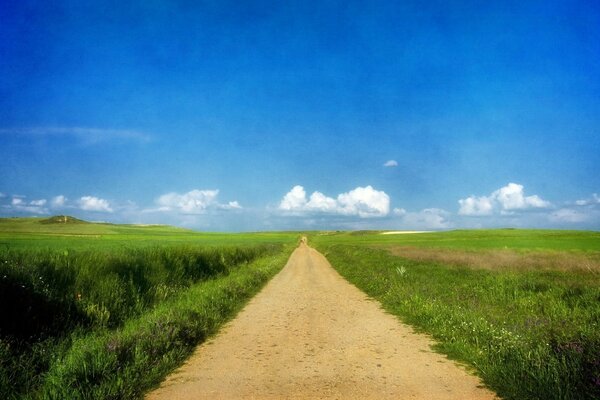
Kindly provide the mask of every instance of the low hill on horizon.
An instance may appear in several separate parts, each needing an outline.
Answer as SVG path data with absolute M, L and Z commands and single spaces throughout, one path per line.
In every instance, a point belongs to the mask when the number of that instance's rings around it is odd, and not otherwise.
M 90 223 L 90 222 L 66 215 L 56 215 L 58 216 L 53 216 L 49 218 L 45 219 L 39 221 L 40 224 L 85 224 Z
M 148 224 L 117 224 L 105 222 L 96 222 L 83 220 L 69 215 L 58 215 L 45 218 L 39 217 L 18 217 L 0 218 L 0 232 L 11 233 L 51 234 L 65 235 L 69 234 L 86 235 L 104 235 L 130 233 L 171 233 L 196 232 L 191 230 L 168 225 Z

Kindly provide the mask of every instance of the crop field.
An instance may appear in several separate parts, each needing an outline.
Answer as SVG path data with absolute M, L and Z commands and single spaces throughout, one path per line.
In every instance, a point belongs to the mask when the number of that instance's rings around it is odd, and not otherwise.
M 143 227 L 88 223 L 71 219 L 2 219 L 0 227 L 0 398 L 45 398 L 49 399 L 106 398 L 135 398 L 157 383 L 201 342 L 229 318 L 283 266 L 299 236 L 295 234 L 205 234 L 164 226 Z
M 383 307 L 420 331 L 430 334 L 438 343 L 437 350 L 465 364 L 482 378 L 485 384 L 507 399 L 591 399 L 600 397 L 600 232 L 513 230 L 482 230 L 396 235 L 383 235 L 378 232 L 322 232 L 310 237 L 311 242 L 345 278 L 382 303 Z

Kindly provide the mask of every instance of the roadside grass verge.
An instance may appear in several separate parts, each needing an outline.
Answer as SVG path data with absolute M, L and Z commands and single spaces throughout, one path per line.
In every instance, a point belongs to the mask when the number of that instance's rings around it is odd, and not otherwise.
M 387 250 L 357 245 L 327 243 L 316 240 L 316 245 L 343 276 L 372 297 L 380 301 L 385 309 L 421 331 L 429 334 L 438 342 L 436 349 L 471 367 L 489 387 L 505 399 L 600 399 L 600 273 L 578 269 L 570 271 L 551 270 L 477 269 L 433 261 L 418 261 L 391 255 Z
M 284 245 L 211 246 L 171 245 L 129 249 L 125 248 L 74 251 L 37 249 L 0 251 L 0 398 L 130 398 L 136 391 L 125 390 L 127 384 L 113 379 L 131 380 L 136 388 L 148 387 L 150 380 L 156 382 L 158 372 L 173 365 L 196 344 L 209 334 L 283 265 L 289 252 Z M 77 390 L 66 392 L 74 384 Z M 140 374 L 136 381 L 134 371 Z
M 286 252 L 262 258 L 223 277 L 195 285 L 172 300 L 161 304 L 149 313 L 128 322 L 121 328 L 114 331 L 103 332 L 75 339 L 71 348 L 64 356 L 54 361 L 46 377 L 43 388 L 35 398 L 52 399 L 125 399 L 140 398 L 144 392 L 155 386 L 174 368 L 180 364 L 193 350 L 196 345 L 203 341 L 229 319 L 277 272 L 282 268 L 289 254 Z

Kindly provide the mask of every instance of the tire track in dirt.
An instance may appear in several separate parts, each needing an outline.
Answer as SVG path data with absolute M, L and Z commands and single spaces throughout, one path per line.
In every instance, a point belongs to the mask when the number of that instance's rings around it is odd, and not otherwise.
M 284 268 L 216 337 L 199 346 L 189 360 L 163 382 L 159 388 L 147 396 L 148 400 L 171 399 L 387 399 L 494 399 L 496 395 L 481 386 L 480 380 L 443 356 L 431 351 L 431 340 L 413 331 L 393 316 L 384 312 L 377 303 L 342 278 L 321 254 L 307 245 L 304 239 Z

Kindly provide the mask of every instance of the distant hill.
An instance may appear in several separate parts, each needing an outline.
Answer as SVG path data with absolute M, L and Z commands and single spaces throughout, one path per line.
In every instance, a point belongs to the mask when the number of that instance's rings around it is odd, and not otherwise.
M 59 215 L 46 218 L 34 217 L 22 217 L 0 218 L 0 232 L 15 234 L 19 233 L 28 234 L 57 235 L 65 236 L 74 235 L 89 235 L 96 236 L 101 235 L 130 234 L 151 235 L 161 235 L 184 234 L 194 232 L 190 230 L 166 225 L 146 225 L 116 224 L 100 222 L 92 222 L 83 220 L 67 215 Z
M 45 219 L 39 221 L 40 224 L 88 224 L 89 222 L 70 216 L 62 215 L 58 215 L 60 216 L 55 216 Z

